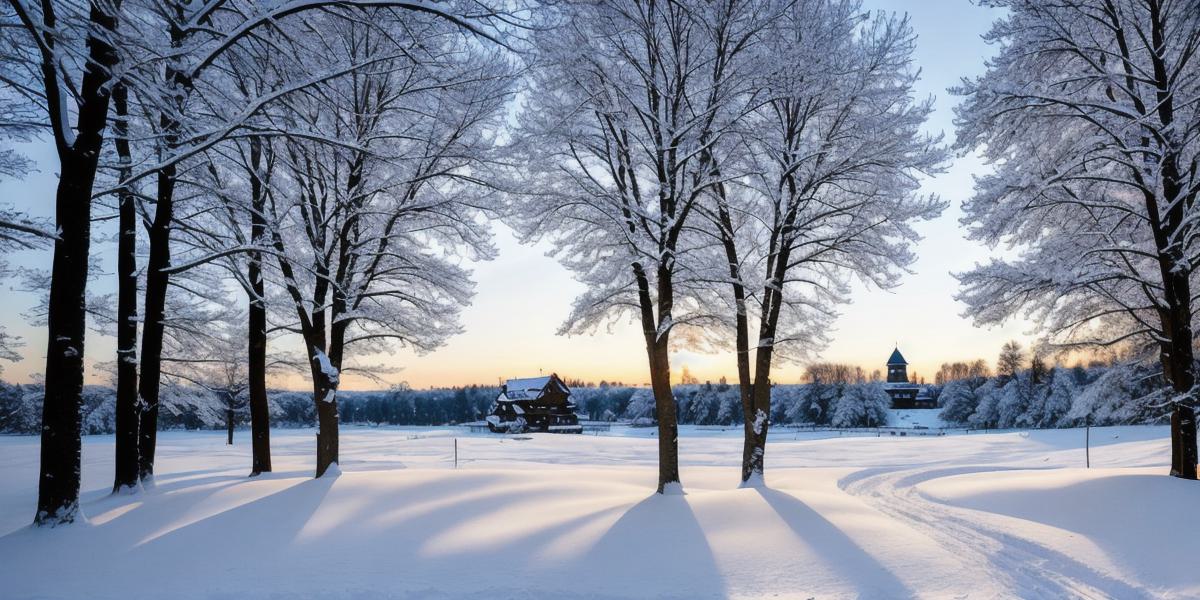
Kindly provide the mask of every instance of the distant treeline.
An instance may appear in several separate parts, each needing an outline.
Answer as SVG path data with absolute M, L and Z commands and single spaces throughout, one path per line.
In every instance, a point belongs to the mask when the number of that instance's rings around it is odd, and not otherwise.
M 978 428 L 1047 428 L 1080 426 L 1085 424 L 1102 425 L 1154 422 L 1165 422 L 1170 409 L 1166 402 L 1168 391 L 1161 383 L 1161 374 L 1143 367 L 1118 365 L 1106 368 L 1062 367 L 1044 370 L 1026 369 L 1013 374 L 953 380 L 939 389 L 938 403 L 942 408 L 941 418 L 945 421 Z
M 927 386 L 928 393 L 937 399 L 943 421 L 976 428 L 1046 428 L 1075 426 L 1090 422 L 1096 425 L 1160 421 L 1167 411 L 1158 406 L 1157 378 L 1135 366 L 1107 366 L 1043 368 L 1035 362 L 1034 367 L 993 376 L 980 374 Z M 888 424 L 889 399 L 881 382 L 864 379 L 851 370 L 842 378 L 826 368 L 826 377 L 810 377 L 811 383 L 774 386 L 771 421 L 776 424 L 808 424 L 841 427 L 879 426 Z M 369 425 L 440 425 L 468 423 L 484 418 L 499 390 L 493 386 L 418 390 L 402 387 L 381 391 L 338 393 L 341 423 Z M 163 429 L 207 429 L 224 427 L 228 408 L 239 425 L 249 422 L 243 399 L 227 407 L 218 395 L 176 387 L 163 400 L 159 420 Z M 651 422 L 654 415 L 653 395 L 648 388 L 607 385 L 573 388 L 573 399 L 582 418 L 599 421 Z M 686 424 L 729 426 L 743 423 L 738 387 L 722 382 L 674 386 L 680 422 Z M 36 433 L 40 427 L 42 387 L 38 384 L 0 384 L 0 433 Z M 311 393 L 279 390 L 269 393 L 273 427 L 308 427 L 316 421 Z M 104 386 L 87 386 L 84 391 L 83 430 L 87 435 L 114 432 L 114 390 Z

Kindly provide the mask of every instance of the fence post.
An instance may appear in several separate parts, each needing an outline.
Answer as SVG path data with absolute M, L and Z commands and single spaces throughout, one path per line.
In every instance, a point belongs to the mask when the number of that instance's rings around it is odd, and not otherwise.
M 454 442 L 454 468 L 457 469 L 458 463 L 458 454 L 457 437 L 453 438 Z
M 1090 469 L 1090 415 L 1085 417 L 1085 464 L 1086 468 Z

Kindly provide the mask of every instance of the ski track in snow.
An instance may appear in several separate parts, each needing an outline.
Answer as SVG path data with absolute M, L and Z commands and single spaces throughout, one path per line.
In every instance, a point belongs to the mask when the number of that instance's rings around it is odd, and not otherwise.
M 1024 537 L 1007 532 L 972 513 L 976 511 L 951 506 L 928 499 L 917 488 L 918 484 L 943 477 L 966 474 L 996 472 L 1005 468 L 992 466 L 968 466 L 943 468 L 887 469 L 869 469 L 857 472 L 839 481 L 839 487 L 851 494 L 866 499 L 876 509 L 918 529 L 935 539 L 962 561 L 964 569 L 979 570 L 982 564 L 994 578 L 996 598 L 1114 598 L 1129 599 L 1154 597 L 1146 591 L 1104 575 L 1070 557 Z
M 736 598 L 1175 599 L 1200 597 L 1200 579 L 1192 561 L 1200 552 L 1200 537 L 1153 511 L 1176 515 L 1200 504 L 1200 486 L 1165 477 L 1165 427 L 1093 428 L 1090 471 L 1082 469 L 1082 430 L 900 437 L 774 430 L 767 447 L 765 485 L 737 487 L 742 431 L 681 427 L 680 450 L 684 496 L 654 496 L 655 430 L 616 427 L 608 436 L 472 434 L 461 428 L 343 428 L 340 475 L 312 481 L 312 430 L 272 430 L 276 473 L 247 480 L 248 443 L 241 431 L 234 447 L 223 445 L 224 432 L 162 432 L 157 484 L 144 491 L 110 496 L 112 436 L 85 437 L 82 506 L 91 523 L 46 532 L 27 528 L 36 493 L 37 441 L 35 437 L 0 436 L 0 598 L 150 598 L 339 600 L 485 598 L 580 600 Z M 457 444 L 460 468 L 454 471 L 450 449 Z M 1152 512 L 1139 520 L 1130 506 Z M 57 554 L 65 570 L 45 560 Z M 1090 512 L 1073 515 L 1082 500 Z M 145 590 L 128 585 L 145 579 Z

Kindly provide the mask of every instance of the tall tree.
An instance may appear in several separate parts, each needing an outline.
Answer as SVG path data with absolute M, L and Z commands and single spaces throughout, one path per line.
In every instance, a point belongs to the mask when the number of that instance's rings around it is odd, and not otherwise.
M 116 326 L 117 334 L 115 421 L 114 492 L 135 489 L 138 484 L 138 455 L 139 410 L 137 398 L 138 272 L 136 263 L 138 218 L 137 195 L 131 187 L 124 187 L 117 192 L 118 212 L 117 300 Z M 132 162 L 132 152 L 130 146 L 130 120 L 127 84 L 118 81 L 113 91 L 115 113 L 113 138 L 118 158 L 118 180 L 128 180 Z
M 371 66 L 315 86 L 311 94 L 287 101 L 293 119 L 313 135 L 286 140 L 282 153 L 289 192 L 273 194 L 271 229 L 273 248 L 296 319 L 294 328 L 304 340 L 318 418 L 317 477 L 338 461 L 337 389 L 343 372 L 371 372 L 352 362 L 350 348 L 387 352 L 402 345 L 427 353 L 458 331 L 457 314 L 470 299 L 472 283 L 458 260 L 491 258 L 493 249 L 482 217 L 491 212 L 493 193 L 480 177 L 490 166 L 494 132 L 513 80 L 511 68 L 498 55 L 480 50 L 461 30 L 439 19 L 413 19 L 402 29 L 348 27 L 329 22 L 323 42 L 312 49 L 316 56 L 344 56 L 351 63 L 375 57 Z
M 534 40 L 537 67 L 520 123 L 519 163 L 521 186 L 526 192 L 514 209 L 514 223 L 527 240 L 546 238 L 554 244 L 559 260 L 588 286 L 561 330 L 568 333 L 588 331 L 611 319 L 632 316 L 641 324 L 658 422 L 659 471 L 658 492 L 679 487 L 676 403 L 671 391 L 669 354 L 675 329 L 701 328 L 717 324 L 709 300 L 711 284 L 691 267 L 691 256 L 705 244 L 692 226 L 701 195 L 721 176 L 713 170 L 712 151 L 731 122 L 741 89 L 731 68 L 747 50 L 763 4 L 735 1 L 711 3 L 612 0 L 603 2 L 564 3 L 546 14 L 550 22 Z
M 1006 9 L 1007 16 L 996 22 L 986 39 L 1001 46 L 985 74 L 955 89 L 966 98 L 958 110 L 958 148 L 964 152 L 979 148 L 996 169 L 977 181 L 974 197 L 963 205 L 971 238 L 993 245 L 1004 243 L 1017 249 L 1012 259 L 997 259 L 959 275 L 962 298 L 979 323 L 996 323 L 1021 312 L 1041 323 L 1051 344 L 1063 348 L 1131 347 L 1140 357 L 1156 356 L 1173 397 L 1172 475 L 1196 478 L 1194 315 L 1192 289 L 1200 254 L 1197 244 L 1197 195 L 1200 190 L 1200 108 L 1194 100 L 1200 93 L 1200 6 L 1193 0 L 1081 0 L 1062 4 L 1025 0 L 993 0 L 985 4 Z
M 998 357 L 996 371 L 998 377 L 1004 380 L 1010 379 L 1016 376 L 1024 361 L 1024 352 L 1020 344 L 1014 340 L 1004 343 Z
M 732 288 L 739 380 L 746 426 L 741 481 L 752 484 L 761 481 L 771 405 L 771 372 L 774 362 L 814 355 L 824 343 L 837 305 L 849 301 L 849 276 L 883 288 L 896 285 L 904 268 L 915 259 L 910 247 L 917 238 L 911 223 L 936 217 L 946 205 L 936 197 L 917 195 L 920 177 L 940 171 L 946 156 L 937 139 L 920 131 L 933 107 L 931 101 L 913 100 L 917 71 L 911 65 L 916 36 L 905 18 L 882 14 L 863 17 L 860 2 L 853 0 L 809 0 L 789 4 L 756 51 L 764 64 L 776 65 L 761 75 L 760 106 L 742 120 L 742 166 L 727 160 L 722 172 L 747 172 L 745 189 L 729 194 L 723 184 L 714 188 L 709 213 L 726 259 L 719 264 Z M 757 319 L 757 338 L 750 338 L 751 319 Z
M 28 38 L 27 43 L 37 47 L 41 81 L 21 88 L 39 97 L 52 133 L 61 167 L 55 203 L 55 238 L 48 310 L 48 333 L 38 504 L 34 524 L 51 526 L 73 522 L 77 518 L 80 480 L 81 414 L 85 328 L 85 304 L 91 225 L 92 192 L 109 107 L 112 71 L 118 60 L 113 46 L 120 0 L 93 0 L 84 8 L 75 3 L 44 1 L 37 5 L 20 0 L 8 0 Z

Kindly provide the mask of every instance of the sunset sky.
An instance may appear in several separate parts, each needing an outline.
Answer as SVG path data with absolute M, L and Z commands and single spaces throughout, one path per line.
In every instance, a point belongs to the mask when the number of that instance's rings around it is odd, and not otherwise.
M 500 378 L 555 372 L 570 379 L 648 382 L 646 355 L 636 325 L 625 322 L 591 336 L 560 337 L 555 334 L 581 287 L 566 270 L 545 255 L 546 247 L 519 245 L 508 228 L 495 224 L 498 259 L 475 265 L 476 297 L 461 319 L 466 331 L 433 354 L 419 357 L 404 351 L 366 361 L 403 369 L 384 378 L 389 384 L 404 381 L 417 388 L 472 383 L 494 383 Z M 856 285 L 853 304 L 844 306 L 831 336 L 834 341 L 821 355 L 821 360 L 853 363 L 869 371 L 881 368 L 896 343 L 911 363 L 910 370 L 930 379 L 941 362 L 982 357 L 992 363 L 1004 340 L 1029 340 L 1029 325 L 1015 322 L 998 329 L 975 328 L 953 297 L 958 285 L 951 275 L 987 258 L 990 250 L 964 239 L 959 222 L 961 202 L 971 193 L 973 175 L 985 168 L 973 157 L 957 158 L 948 172 L 925 183 L 923 191 L 937 193 L 951 204 L 940 219 L 917 226 L 924 239 L 915 249 L 919 259 L 899 287 L 887 291 Z M 918 1 L 868 0 L 869 8 L 909 13 L 919 38 L 915 59 L 923 74 L 917 93 L 936 97 L 936 110 L 927 128 L 953 139 L 953 105 L 957 100 L 945 91 L 961 77 L 980 74 L 992 49 L 980 39 L 996 14 L 962 0 Z M 26 383 L 44 369 L 45 332 L 26 318 L 36 296 L 18 290 L 19 280 L 7 280 L 1 296 L 0 325 L 25 339 L 24 361 L 4 365 L 3 380 Z M 18 182 L 0 180 L 0 201 L 41 216 L 50 217 L 57 169 L 50 143 L 29 146 L 24 150 L 39 161 L 42 170 Z M 685 366 L 702 381 L 735 374 L 733 354 L 707 355 L 684 351 L 671 357 L 675 372 Z M 86 350 L 90 383 L 105 383 L 109 375 L 89 365 L 113 360 L 114 339 L 89 330 Z M 98 223 L 96 251 L 106 266 L 114 264 L 113 223 Z M 14 253 L 7 258 L 10 266 L 49 267 L 50 251 Z M 801 379 L 803 365 L 785 365 L 776 372 L 775 382 L 794 383 Z M 382 385 L 362 378 L 346 377 L 344 389 L 374 388 Z M 115 288 L 110 268 L 92 288 L 103 294 Z M 282 387 L 303 388 L 308 382 L 299 377 L 273 382 Z

